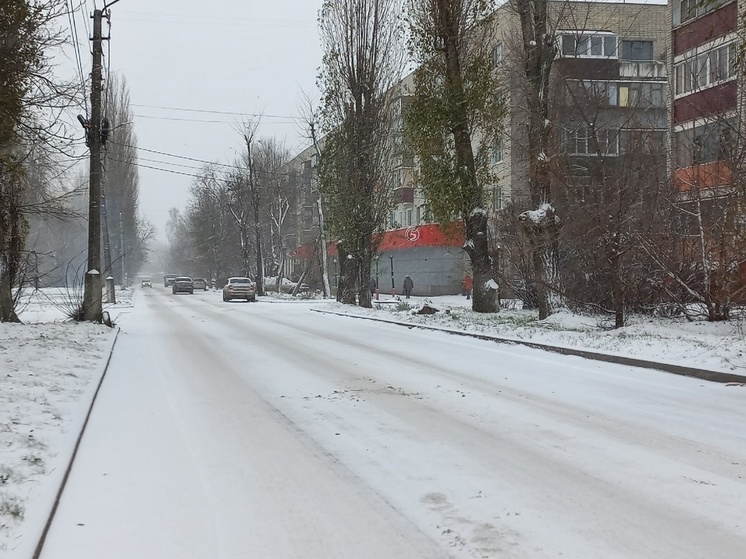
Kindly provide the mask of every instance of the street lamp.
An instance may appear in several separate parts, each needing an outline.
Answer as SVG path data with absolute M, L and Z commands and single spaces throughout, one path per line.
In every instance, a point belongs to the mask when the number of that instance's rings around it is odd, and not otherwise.
M 335 272 L 334 277 L 334 286 L 337 287 L 338 285 L 338 281 L 337 264 L 337 260 L 336 256 L 333 260 Z
M 379 267 L 378 267 L 380 256 L 379 254 L 375 254 L 373 258 L 375 263 L 375 287 L 374 285 L 376 299 L 380 298 L 379 297 Z
M 391 278 L 392 292 L 392 296 L 395 296 L 395 287 L 394 272 L 394 268 L 393 255 L 394 254 L 390 255 L 390 262 Z

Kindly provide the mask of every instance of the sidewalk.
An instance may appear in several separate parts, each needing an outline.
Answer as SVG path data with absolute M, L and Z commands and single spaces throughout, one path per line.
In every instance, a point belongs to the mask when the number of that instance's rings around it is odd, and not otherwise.
M 315 310 L 431 328 L 506 342 L 512 342 L 566 354 L 594 357 L 583 353 L 598 354 L 611 357 L 610 361 L 636 366 L 645 366 L 644 362 L 658 363 L 661 370 L 688 369 L 719 373 L 720 381 L 746 382 L 746 326 L 742 320 L 717 323 L 702 322 L 689 322 L 684 319 L 665 319 L 646 316 L 630 316 L 626 327 L 616 329 L 601 317 L 579 316 L 565 310 L 539 322 L 537 311 L 507 310 L 492 314 L 475 313 L 471 309 L 471 301 L 459 296 L 396 298 L 382 295 L 379 303 L 374 300 L 374 309 L 367 309 L 331 302 L 318 305 Z M 425 303 L 440 311 L 432 315 L 420 315 L 416 313 Z

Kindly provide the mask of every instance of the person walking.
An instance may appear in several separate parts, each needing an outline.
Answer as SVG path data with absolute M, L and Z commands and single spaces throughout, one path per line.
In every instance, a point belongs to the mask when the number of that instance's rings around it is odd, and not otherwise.
M 410 298 L 414 285 L 412 278 L 408 275 L 406 275 L 403 284 L 403 288 L 404 294 L 407 299 Z
M 473 287 L 473 282 L 472 278 L 469 273 L 466 273 L 463 279 L 462 284 L 462 294 L 467 297 L 465 299 L 470 300 Z

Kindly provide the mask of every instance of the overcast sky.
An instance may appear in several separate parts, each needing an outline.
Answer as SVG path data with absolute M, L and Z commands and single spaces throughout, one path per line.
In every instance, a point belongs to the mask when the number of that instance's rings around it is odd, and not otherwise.
M 296 119 L 302 89 L 317 98 L 315 80 L 321 57 L 316 20 L 321 0 L 157 0 L 119 0 L 111 9 L 110 69 L 126 77 L 130 91 L 135 130 L 140 148 L 204 160 L 231 163 L 243 142 L 235 127 L 242 114 L 262 113 L 259 136 L 274 136 L 285 140 L 292 153 L 306 147 Z M 144 165 L 188 173 L 197 173 L 201 163 L 140 150 L 140 212 L 158 228 L 158 238 L 165 241 L 164 228 L 170 207 L 183 209 L 192 177 L 150 169 Z M 84 72 L 90 72 L 89 44 L 82 51 Z M 85 37 L 83 14 L 77 13 L 77 23 L 83 42 Z M 87 0 L 86 19 L 94 8 L 94 0 Z

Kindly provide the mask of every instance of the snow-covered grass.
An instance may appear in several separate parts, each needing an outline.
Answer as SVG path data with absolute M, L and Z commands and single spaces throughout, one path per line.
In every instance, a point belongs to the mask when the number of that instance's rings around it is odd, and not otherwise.
M 506 310 L 493 314 L 482 314 L 471 311 L 471 301 L 459 296 L 398 298 L 387 296 L 375 303 L 373 309 L 364 309 L 331 302 L 321 307 L 348 314 L 370 316 L 417 324 L 422 324 L 455 330 L 495 335 L 501 337 L 593 351 L 705 369 L 746 375 L 746 326 L 743 319 L 714 323 L 703 321 L 690 322 L 682 318 L 658 318 L 647 316 L 630 316 L 624 328 L 612 329 L 613 321 L 598 317 L 578 315 L 565 311 L 557 313 L 542 321 L 538 320 L 538 312 L 529 310 Z M 440 311 L 430 315 L 416 313 L 425 303 Z
M 65 314 L 71 294 L 63 289 L 45 289 L 23 294 L 20 316 L 24 324 L 0 324 L 0 556 L 26 559 L 31 556 L 71 454 L 77 436 L 113 340 L 114 331 L 104 326 L 67 321 Z M 107 307 L 113 318 L 133 304 L 131 292 L 121 292 L 119 305 Z

